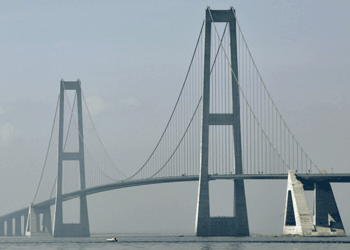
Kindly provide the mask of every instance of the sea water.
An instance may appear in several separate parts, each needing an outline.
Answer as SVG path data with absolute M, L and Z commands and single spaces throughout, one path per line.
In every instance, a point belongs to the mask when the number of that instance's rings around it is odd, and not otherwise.
M 196 237 L 189 235 L 163 235 L 117 234 L 111 235 L 103 234 L 99 234 L 86 238 L 64 238 L 42 237 L 0 237 L 0 249 L 34 249 L 38 250 L 45 249 L 79 249 L 83 250 L 88 249 L 126 249 L 130 250 L 137 249 L 164 249 L 175 250 L 180 249 L 203 250 L 226 249 L 249 250 L 286 249 L 284 250 L 315 250 L 332 249 L 337 250 L 346 249 L 350 249 L 350 237 L 263 237 L 259 236 L 251 237 Z M 119 242 L 107 242 L 106 239 L 116 237 Z

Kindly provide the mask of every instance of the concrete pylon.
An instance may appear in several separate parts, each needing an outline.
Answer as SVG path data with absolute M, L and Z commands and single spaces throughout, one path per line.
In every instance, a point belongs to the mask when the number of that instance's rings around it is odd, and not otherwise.
M 2 221 L 4 220 L 0 221 L 0 237 L 5 236 L 4 225 L 4 221 Z
M 33 204 L 30 204 L 26 223 L 25 236 L 51 236 L 52 234 L 51 212 L 50 207 L 43 208 L 39 209 L 34 209 L 32 205 Z M 42 222 L 40 219 L 42 213 Z
M 331 187 L 329 182 L 323 181 L 312 183 L 304 183 L 297 179 L 294 169 L 288 172 L 288 179 L 286 199 L 283 233 L 285 235 L 316 236 L 346 236 L 345 232 Z M 312 221 L 310 211 L 306 199 L 305 190 L 311 191 L 314 190 L 314 217 Z
M 63 161 L 79 161 L 80 185 L 80 189 L 82 190 L 86 188 L 85 183 L 85 171 L 83 135 L 82 103 L 81 88 L 81 84 L 80 80 L 74 82 L 61 80 L 60 85 L 60 97 L 59 120 L 59 134 L 58 157 L 58 166 L 57 181 L 56 194 L 55 209 L 54 222 L 53 237 L 89 237 L 90 233 L 86 195 L 80 195 L 80 219 L 79 223 L 67 224 L 63 223 L 62 187 L 63 175 L 62 177 L 63 169 Z M 78 128 L 79 152 L 64 152 L 63 146 L 64 112 L 64 98 L 66 90 L 72 90 L 76 91 L 77 101 L 78 123 Z
M 10 218 L 5 222 L 7 222 L 6 225 L 7 225 L 6 236 L 13 236 L 13 227 L 12 222 L 13 224 L 13 220 L 14 219 Z
M 25 237 L 26 233 L 26 229 L 28 217 L 28 213 L 26 213 L 22 216 L 24 217 L 23 222 L 24 223 L 23 230 L 23 234 Z
M 15 219 L 15 236 L 22 236 L 21 229 L 21 216 L 16 216 Z
M 345 230 L 340 215 L 334 196 L 330 183 L 325 181 L 323 182 L 315 183 L 314 196 L 314 211 L 313 222 L 316 228 L 316 230 L 320 236 L 346 236 Z
M 241 132 L 240 123 L 240 112 L 239 87 L 236 79 L 238 79 L 237 52 L 236 29 L 236 21 L 233 8 L 226 10 L 211 10 L 207 8 L 205 14 L 205 35 L 203 73 L 203 89 L 202 100 L 203 104 L 202 117 L 202 128 L 201 145 L 200 168 L 198 192 L 195 227 L 195 236 L 249 236 L 249 230 L 246 202 L 244 184 L 244 180 L 234 180 L 234 209 L 233 213 L 234 217 L 226 217 L 210 218 L 209 193 L 208 159 L 209 149 L 209 126 L 232 126 L 233 130 L 235 162 L 235 174 L 242 174 Z M 218 114 L 210 113 L 210 62 L 211 40 L 211 26 L 213 22 L 222 22 L 229 23 L 231 60 L 232 74 L 232 97 L 233 113 Z

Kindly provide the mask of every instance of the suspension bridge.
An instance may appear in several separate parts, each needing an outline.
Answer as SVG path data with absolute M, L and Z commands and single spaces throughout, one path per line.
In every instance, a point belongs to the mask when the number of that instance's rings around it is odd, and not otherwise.
M 59 94 L 51 134 L 39 183 L 32 202 L 28 207 L 0 216 L 0 236 L 20 236 L 51 235 L 57 237 L 80 236 L 90 236 L 87 196 L 106 191 L 137 186 L 175 182 L 197 181 L 199 184 L 195 223 L 195 235 L 200 236 L 249 236 L 249 229 L 244 184 L 245 179 L 288 179 L 284 228 L 284 234 L 315 235 L 346 235 L 344 230 L 331 187 L 329 182 L 350 182 L 350 174 L 327 174 L 316 166 L 294 136 L 275 104 L 256 66 L 238 22 L 233 8 L 226 10 L 212 10 L 208 7 L 205 11 L 205 17 L 200 31 L 189 67 L 173 110 L 163 132 L 150 155 L 134 174 L 130 176 L 125 175 L 122 170 L 124 166 L 119 166 L 112 161 L 99 136 L 92 120 L 80 81 L 61 81 Z M 228 179 L 234 181 L 234 209 L 232 217 L 210 217 L 209 198 L 209 181 Z M 79 223 L 68 224 L 63 221 L 63 202 L 79 198 L 80 214 Z M 311 220 L 305 197 L 306 190 L 315 190 L 314 216 Z

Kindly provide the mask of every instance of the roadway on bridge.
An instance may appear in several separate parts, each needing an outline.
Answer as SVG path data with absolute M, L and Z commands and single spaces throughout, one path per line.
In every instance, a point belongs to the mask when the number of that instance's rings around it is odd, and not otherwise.
M 107 191 L 124 188 L 148 185 L 166 183 L 186 182 L 193 181 L 199 181 L 199 175 L 184 175 L 182 176 L 170 177 L 152 178 L 137 180 L 126 180 L 113 183 L 90 188 L 69 193 L 63 195 L 63 201 L 67 201 L 73 199 L 78 198 L 82 195 L 90 195 Z M 219 180 L 233 180 L 237 179 L 252 180 L 281 180 L 289 178 L 287 174 L 257 174 L 227 175 L 217 175 L 209 175 L 209 179 L 212 181 Z M 297 174 L 297 178 L 301 180 L 308 181 L 322 181 L 326 180 L 330 182 L 350 182 L 350 174 L 341 174 L 335 173 L 333 174 Z M 22 215 L 28 212 L 29 207 L 18 210 L 17 211 L 0 216 L 0 220 L 5 220 L 8 218 Z M 42 208 L 54 205 L 55 203 L 55 197 L 47 200 L 33 205 L 34 208 Z

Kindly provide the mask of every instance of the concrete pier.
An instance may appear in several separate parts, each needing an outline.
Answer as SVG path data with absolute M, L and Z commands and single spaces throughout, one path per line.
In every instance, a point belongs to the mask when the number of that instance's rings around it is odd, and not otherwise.
M 16 216 L 15 219 L 15 236 L 22 236 L 21 229 L 21 216 Z
M 23 219 L 24 217 L 23 222 L 24 224 L 23 229 L 23 233 L 24 237 L 26 233 L 26 228 L 28 221 L 28 213 L 27 213 L 23 215 Z
M 12 226 L 13 221 L 12 223 L 13 219 L 12 218 L 8 218 L 6 222 L 7 222 L 6 225 L 7 225 L 6 236 L 13 236 L 13 224 Z
M 51 212 L 51 211 L 49 206 L 45 208 L 38 209 L 34 209 L 32 205 L 32 203 L 29 207 L 29 209 L 26 226 L 25 236 L 51 236 L 52 234 Z
M 288 181 L 287 188 L 285 212 L 283 232 L 284 235 L 316 236 L 346 236 L 342 222 L 330 183 L 326 180 L 318 181 L 298 179 L 294 170 L 290 170 L 288 173 Z M 306 198 L 305 191 L 314 191 L 314 203 L 313 218 L 312 220 Z
M 0 222 L 0 237 L 5 236 L 5 229 L 4 224 L 5 224 L 3 220 L 1 221 Z

